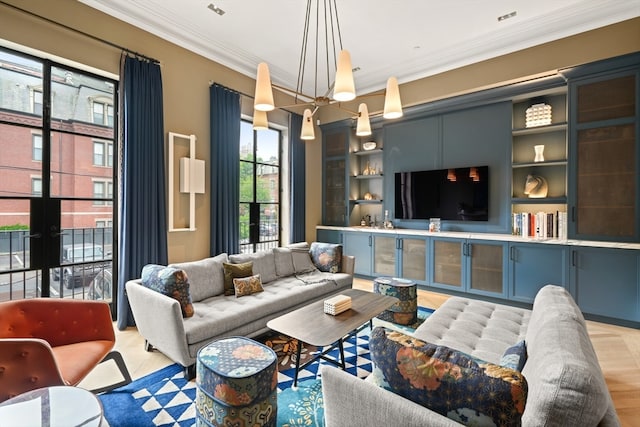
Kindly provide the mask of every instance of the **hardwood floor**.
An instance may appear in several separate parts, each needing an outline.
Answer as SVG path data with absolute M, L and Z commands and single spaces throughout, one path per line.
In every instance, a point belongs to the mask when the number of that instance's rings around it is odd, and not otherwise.
M 627 427 L 640 427 L 640 330 L 587 321 L 589 335 L 596 352 L 622 426 Z M 148 352 L 144 351 L 144 341 L 135 328 L 120 331 L 116 329 L 116 349 L 122 353 L 132 378 L 137 379 L 172 363 L 168 358 L 158 351 Z M 110 382 L 112 378 L 119 379 L 114 363 L 112 366 L 101 366 L 91 373 L 79 386 L 90 389 Z M 419 290 L 418 295 L 418 305 L 437 309 L 450 296 L 443 294 Z M 353 287 L 372 291 L 372 281 L 355 278 Z

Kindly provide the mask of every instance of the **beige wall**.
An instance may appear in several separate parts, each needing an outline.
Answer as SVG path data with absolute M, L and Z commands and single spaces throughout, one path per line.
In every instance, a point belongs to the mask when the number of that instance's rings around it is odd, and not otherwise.
M 252 94 L 254 87 L 254 80 L 83 5 L 75 0 L 4 0 L 9 3 L 70 27 L 160 60 L 163 78 L 165 131 L 197 135 L 197 157 L 205 160 L 209 177 L 209 84 L 214 81 L 245 94 Z M 402 85 L 401 92 L 405 105 L 414 105 L 512 81 L 569 66 L 640 50 L 640 18 L 561 40 Z M 0 3 L 0 39 L 45 52 L 115 74 L 119 71 L 120 51 L 74 32 L 29 16 Z M 209 189 L 206 195 L 196 196 L 196 224 L 199 231 L 169 233 L 169 261 L 174 262 L 201 258 L 209 254 Z M 317 137 L 315 142 L 307 143 L 307 197 L 306 206 L 307 240 L 312 241 L 315 237 L 315 226 L 321 223 L 321 141 Z M 345 117 L 319 116 L 323 122 L 338 120 Z M 370 109 L 374 114 L 383 105 L 380 98 L 380 105 L 370 104 Z M 186 202 L 178 195 L 179 207 L 183 207 Z M 187 214 L 179 209 L 179 217 Z

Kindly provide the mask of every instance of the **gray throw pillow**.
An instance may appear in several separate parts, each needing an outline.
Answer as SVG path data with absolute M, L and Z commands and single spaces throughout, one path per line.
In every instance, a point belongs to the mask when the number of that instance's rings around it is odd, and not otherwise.
M 308 248 L 305 249 L 291 249 L 291 251 L 294 269 L 296 274 L 306 273 L 314 271 L 318 271 L 312 260 Z
M 263 285 L 264 284 L 271 282 L 277 279 L 275 263 L 275 257 L 273 251 L 269 250 L 270 251 L 264 251 L 247 254 L 234 254 L 229 256 L 229 261 L 235 264 L 251 262 L 253 263 L 253 274 L 260 274 Z
M 288 248 L 274 248 L 273 250 L 275 259 L 275 263 L 276 273 L 278 277 L 284 277 L 293 275 L 295 272 L 293 260 L 292 255 L 292 250 Z
M 223 263 L 228 261 L 227 253 L 223 253 L 216 256 L 196 261 L 170 264 L 169 266 L 184 270 L 189 278 L 190 286 L 190 293 L 193 302 L 198 302 L 210 297 L 224 294 L 224 276 Z

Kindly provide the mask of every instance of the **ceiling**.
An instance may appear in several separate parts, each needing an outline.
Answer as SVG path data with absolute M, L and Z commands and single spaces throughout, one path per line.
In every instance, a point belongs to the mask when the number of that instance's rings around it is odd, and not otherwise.
M 640 0 L 403 0 L 396 2 L 377 0 L 339 0 L 337 5 L 344 48 L 350 51 L 353 67 L 359 69 L 354 75 L 357 93 L 368 93 L 384 88 L 388 76 L 395 75 L 403 83 L 639 16 Z M 305 1 L 299 0 L 78 0 L 81 2 L 255 79 L 257 63 L 265 61 L 269 64 L 272 82 L 295 90 L 303 32 Z M 313 88 L 313 72 L 306 70 L 305 75 L 305 93 L 312 94 L 319 92 Z M 210 3 L 226 12 L 221 16 L 209 8 Z M 502 20 L 497 18 L 514 12 L 515 16 Z M 315 60 L 307 58 L 307 64 L 314 64 Z M 309 47 L 309 52 L 315 52 L 315 48 Z

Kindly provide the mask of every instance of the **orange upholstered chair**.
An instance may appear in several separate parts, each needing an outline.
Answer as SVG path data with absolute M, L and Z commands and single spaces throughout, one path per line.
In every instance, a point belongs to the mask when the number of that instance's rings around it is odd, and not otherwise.
M 57 385 L 76 385 L 96 366 L 103 361 L 113 359 L 117 365 L 124 379 L 116 384 L 93 391 L 97 393 L 129 383 L 131 379 L 120 353 L 112 350 L 115 344 L 115 334 L 108 304 L 98 301 L 45 298 L 36 298 L 4 302 L 0 303 L 0 402 L 27 391 L 39 388 Z

